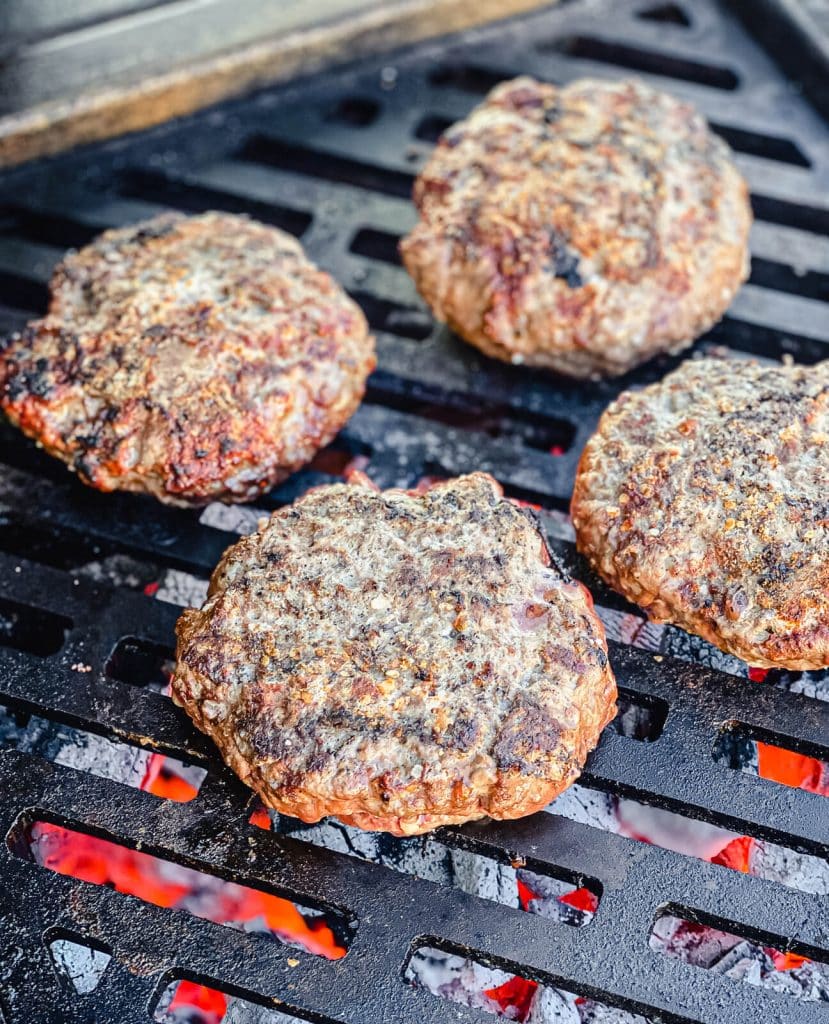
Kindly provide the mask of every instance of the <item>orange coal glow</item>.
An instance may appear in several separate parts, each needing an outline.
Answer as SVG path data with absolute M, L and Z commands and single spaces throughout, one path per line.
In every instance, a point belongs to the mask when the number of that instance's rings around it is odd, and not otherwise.
M 272 822 L 267 810 L 263 805 L 258 804 L 252 812 L 248 820 L 250 824 L 265 830 L 272 830 Z
M 185 980 L 181 980 L 177 985 L 173 997 L 168 1006 L 168 1013 L 173 1014 L 179 1011 L 197 1011 L 201 1024 L 221 1024 L 227 1010 L 228 1000 L 224 993 L 206 986 Z
M 193 799 L 198 793 L 198 789 L 171 769 L 169 759 L 161 754 L 153 753 L 150 757 L 138 788 L 162 798 L 170 799 L 177 802 L 187 802 Z
M 200 872 L 115 843 L 46 822 L 35 822 L 28 831 L 29 849 L 35 862 L 59 874 L 111 888 L 157 906 L 190 912 L 195 916 L 240 930 L 262 931 L 327 959 L 339 959 L 347 953 L 323 918 L 305 917 L 291 901 L 247 886 L 205 875 Z
M 753 838 L 748 836 L 739 836 L 732 840 L 716 854 L 710 858 L 711 862 L 745 873 L 749 873 L 751 864 L 751 856 L 754 844 Z
M 824 762 L 814 758 L 759 741 L 755 741 L 758 759 L 758 774 L 762 777 L 795 788 L 801 789 L 824 796 L 829 796 L 829 770 Z
M 484 991 L 484 995 L 497 1004 L 502 1013 L 510 1012 L 510 1019 L 515 1021 L 524 1022 L 528 1020 L 532 1007 L 532 1002 L 539 984 L 516 975 L 502 985 Z

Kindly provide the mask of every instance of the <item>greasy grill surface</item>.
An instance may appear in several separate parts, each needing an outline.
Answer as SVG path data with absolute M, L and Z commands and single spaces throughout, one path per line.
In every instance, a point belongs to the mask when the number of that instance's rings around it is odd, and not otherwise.
M 829 960 L 828 900 L 549 816 L 447 831 L 441 840 L 504 860 L 523 856 L 554 871 L 600 880 L 604 897 L 589 927 L 574 928 L 249 826 L 250 797 L 171 702 L 125 668 L 104 673 L 111 652 L 125 636 L 170 648 L 178 608 L 142 593 L 77 576 L 75 569 L 92 559 L 125 552 L 163 573 L 174 568 L 205 578 L 235 534 L 137 497 L 95 495 L 6 426 L 0 434 L 0 613 L 10 625 L 0 640 L 0 703 L 205 764 L 208 778 L 192 803 L 178 804 L 18 753 L 0 756 L 0 826 L 5 834 L 25 808 L 247 883 L 265 882 L 305 904 L 340 908 L 357 926 L 346 957 L 334 963 L 54 874 L 0 850 L 0 1006 L 8 1022 L 147 1022 L 158 992 L 172 976 L 191 975 L 235 992 L 278 998 L 303 1019 L 350 1024 L 492 1020 L 405 984 L 403 967 L 414 944 L 461 950 L 509 971 L 672 1022 L 819 1021 L 825 1010 L 654 954 L 646 943 L 654 918 L 664 906 L 755 940 Z M 241 210 L 300 235 L 312 258 L 340 279 L 363 306 L 378 336 L 379 364 L 365 403 L 333 447 L 346 455 L 299 474 L 258 504 L 265 509 L 290 500 L 352 454 L 369 459 L 366 471 L 383 487 L 479 468 L 492 472 L 511 495 L 542 505 L 554 548 L 571 567 L 576 557 L 556 514 L 567 507 L 577 457 L 602 408 L 622 387 L 658 378 L 677 360 L 665 359 L 610 385 L 581 385 L 488 361 L 432 323 L 396 257 L 396 238 L 413 224 L 410 185 L 435 136 L 501 78 L 524 71 L 560 83 L 582 74 L 613 76 L 634 71 L 698 105 L 734 147 L 754 195 L 753 274 L 723 323 L 702 342 L 774 359 L 787 351 L 805 363 L 829 357 L 828 150 L 824 125 L 734 22 L 710 2 L 685 4 L 683 19 L 637 16 L 648 3 L 573 4 L 348 72 L 326 75 L 43 167 L 10 172 L 0 183 L 0 330 L 12 330 L 43 309 L 50 269 L 65 247 L 164 208 Z M 829 814 L 821 797 L 729 769 L 712 758 L 720 728 L 733 720 L 806 751 L 826 750 L 828 704 L 724 673 L 739 667 L 692 642 L 687 648 L 710 667 L 612 643 L 610 652 L 620 685 L 644 703 L 656 696 L 669 705 L 664 730 L 655 742 L 637 742 L 609 728 L 587 766 L 589 783 L 824 857 L 829 849 Z M 92 939 L 115 954 L 96 990 L 83 997 L 66 994 L 50 965 L 45 943 L 57 934 Z M 580 572 L 603 607 L 624 610 L 626 604 Z

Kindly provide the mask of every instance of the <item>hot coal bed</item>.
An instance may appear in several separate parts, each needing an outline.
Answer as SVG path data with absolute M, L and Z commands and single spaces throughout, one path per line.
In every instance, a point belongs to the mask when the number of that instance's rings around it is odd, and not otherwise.
M 7 1024 L 94 1022 L 422 1024 L 485 1021 L 705 1024 L 825 1021 L 829 989 L 829 673 L 758 672 L 671 627 L 654 626 L 591 576 L 575 554 L 567 507 L 577 458 L 602 409 L 620 389 L 658 379 L 679 360 L 663 358 L 618 382 L 588 385 L 490 362 L 432 322 L 398 262 L 396 240 L 413 222 L 410 186 L 438 134 L 500 80 L 524 72 L 555 82 L 634 73 L 697 104 L 734 149 L 754 194 L 753 274 L 722 324 L 695 346 L 729 355 L 814 362 L 829 355 L 829 149 L 824 123 L 731 17 L 714 3 L 593 2 L 568 4 L 344 71 L 317 76 L 136 136 L 14 172 L 0 179 L 0 331 L 12 331 L 45 308 L 48 273 L 65 248 L 165 208 L 239 210 L 297 234 L 314 259 L 336 275 L 363 306 L 378 337 L 379 362 L 364 405 L 332 447 L 254 508 L 213 506 L 189 514 L 138 498 L 94 494 L 6 426 L 0 434 L 0 758 L 0 1012 Z M 591 586 L 607 629 L 620 689 L 620 710 L 579 782 L 543 813 L 515 823 L 480 823 L 407 840 L 370 835 L 328 821 L 312 827 L 264 811 L 167 697 L 174 624 L 181 606 L 201 601 L 209 574 L 227 544 L 313 484 L 340 479 L 350 466 L 363 469 L 381 486 L 405 486 L 478 468 L 492 472 L 511 497 L 534 506 L 561 561 Z

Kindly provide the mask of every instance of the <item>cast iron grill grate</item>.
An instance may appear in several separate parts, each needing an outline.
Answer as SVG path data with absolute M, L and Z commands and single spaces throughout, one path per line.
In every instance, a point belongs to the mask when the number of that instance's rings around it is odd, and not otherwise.
M 135 497 L 96 495 L 4 425 L 0 430 L 0 702 L 18 716 L 31 714 L 203 765 L 208 775 L 192 802 L 173 802 L 16 751 L 0 756 L 0 828 L 13 839 L 0 850 L 0 1010 L 9 1024 L 150 1021 L 158 995 L 173 978 L 186 977 L 284 1009 L 301 1020 L 361 1024 L 492 1020 L 487 1014 L 442 1000 L 405 982 L 406 965 L 416 946 L 469 953 L 485 964 L 658 1020 L 679 1022 L 820 1021 L 826 1004 L 799 1001 L 655 954 L 647 945 L 653 922 L 665 910 L 825 962 L 829 961 L 829 900 L 550 815 L 441 831 L 439 842 L 505 862 L 524 861 L 575 880 L 593 880 L 603 897 L 593 920 L 579 929 L 252 826 L 250 796 L 160 690 L 178 607 L 158 598 L 175 581 L 196 595 L 223 550 L 257 515 L 249 510 L 178 512 Z M 324 458 L 259 503 L 266 511 L 336 474 L 354 456 L 382 487 L 481 468 L 499 478 L 508 494 L 538 505 L 556 551 L 589 582 L 609 618 L 635 611 L 585 574 L 575 555 L 564 517 L 578 454 L 603 407 L 623 387 L 656 379 L 678 361 L 664 358 L 618 382 L 584 386 L 486 360 L 432 322 L 398 262 L 395 239 L 413 222 L 410 186 L 436 135 L 500 79 L 525 71 L 560 83 L 576 76 L 637 73 L 697 103 L 735 147 L 755 197 L 754 273 L 722 324 L 698 344 L 773 359 L 787 353 L 806 363 L 829 357 L 829 152 L 824 125 L 731 18 L 711 2 L 657 5 L 601 1 L 545 11 L 347 71 L 322 75 L 129 138 L 8 174 L 0 182 L 0 331 L 13 330 L 44 309 L 49 272 L 64 248 L 163 208 L 240 210 L 298 234 L 312 255 L 361 301 L 378 336 L 379 365 L 362 408 Z M 611 656 L 627 703 L 652 709 L 658 724 L 644 743 L 608 728 L 583 777 L 590 786 L 644 801 L 821 858 L 829 856 L 829 810 L 820 796 L 738 771 L 713 755 L 732 727 L 828 759 L 829 705 L 808 694 L 828 692 L 817 675 L 787 689 L 750 683 L 742 665 L 668 629 L 649 634 L 643 626 L 637 644 L 614 642 Z M 346 957 L 333 962 L 49 872 L 12 854 L 28 821 L 42 820 L 82 829 L 234 880 L 290 894 L 306 907 L 335 908 L 353 928 Z M 53 970 L 49 945 L 72 936 L 113 957 L 93 992 L 67 994 Z M 126 556 L 136 568 L 125 587 L 91 576 L 85 565 Z

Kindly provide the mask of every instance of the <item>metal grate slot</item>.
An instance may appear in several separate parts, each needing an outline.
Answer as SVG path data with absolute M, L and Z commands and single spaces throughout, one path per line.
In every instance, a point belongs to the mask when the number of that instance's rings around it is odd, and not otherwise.
M 739 87 L 739 77 L 731 69 L 688 59 L 681 59 L 657 52 L 595 37 L 578 35 L 535 44 L 542 53 L 556 52 L 571 57 L 586 59 L 646 73 L 674 78 L 722 90 L 733 91 Z
M 410 197 L 414 180 L 412 175 L 382 168 L 366 163 L 316 151 L 308 147 L 292 145 L 264 136 L 257 136 L 248 141 L 237 154 L 239 159 L 260 163 L 283 170 L 292 171 L 322 180 L 355 185 L 361 188 L 404 198 Z
M 60 650 L 72 625 L 72 621 L 66 617 L 43 609 L 27 605 L 0 597 L 0 645 L 43 657 L 53 654 Z
M 684 9 L 673 3 L 666 3 L 646 8 L 636 12 L 636 18 L 687 28 L 692 24 L 690 17 Z
M 238 197 L 230 193 L 204 186 L 188 186 L 168 179 L 162 174 L 145 171 L 134 171 L 124 177 L 118 192 L 125 197 L 150 201 L 190 213 L 201 213 L 209 210 L 218 209 L 250 216 L 278 227 L 299 238 L 312 223 L 312 216 L 306 212 L 275 203 L 269 203 Z

